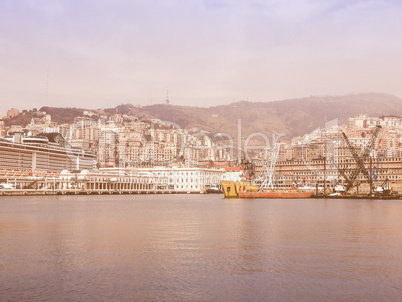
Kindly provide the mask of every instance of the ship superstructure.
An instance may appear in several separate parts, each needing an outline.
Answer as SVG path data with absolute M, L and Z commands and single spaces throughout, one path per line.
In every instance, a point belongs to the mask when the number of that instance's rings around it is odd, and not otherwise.
M 0 169 L 2 173 L 7 172 L 24 172 L 33 175 L 38 174 L 55 173 L 59 173 L 63 170 L 75 171 L 88 170 L 93 170 L 95 166 L 95 155 L 89 152 L 86 152 L 79 148 L 75 148 L 68 144 L 60 134 L 56 133 L 43 133 L 36 136 L 23 136 L 18 134 L 8 137 L 0 138 Z

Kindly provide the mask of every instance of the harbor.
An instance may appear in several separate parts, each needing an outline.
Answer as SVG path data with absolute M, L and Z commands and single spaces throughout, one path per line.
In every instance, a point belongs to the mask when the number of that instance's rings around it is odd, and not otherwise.
M 0 302 L 148 301 L 163 302 L 231 302 L 402 301 L 402 86 L 399 81 L 402 67 L 402 1 L 368 1 L 158 0 L 154 1 L 0 0 L 0 59 Z
M 116 159 L 113 165 L 101 149 L 97 149 L 98 154 L 71 144 L 58 132 L 45 132 L 35 135 L 17 132 L 0 139 L 0 195 L 64 195 L 137 194 L 189 194 L 218 193 L 227 198 L 357 198 L 400 199 L 399 192 L 402 188 L 402 158 L 394 157 L 383 157 L 388 153 L 381 150 L 384 140 L 381 136 L 382 126 L 371 122 L 358 145 L 355 140 L 336 127 L 320 134 L 330 137 L 319 154 L 309 147 L 305 150 L 292 147 L 278 141 L 255 158 L 245 160 L 240 157 L 229 161 L 194 160 L 194 156 L 199 157 L 200 153 L 191 153 L 189 149 L 175 148 L 176 152 L 184 152 L 175 160 L 163 163 L 162 158 L 156 162 L 152 161 L 155 149 L 149 149 L 149 159 L 138 167 Z M 136 152 L 124 150 L 118 155 L 123 157 Z M 157 137 L 173 138 L 162 131 Z M 82 123 L 88 120 L 78 119 Z M 165 150 L 163 154 L 171 156 Z
M 0 276 L 0 301 L 33 301 L 39 296 L 52 301 L 102 301 L 107 300 L 134 301 L 266 301 L 267 296 L 276 301 L 300 301 L 300 286 L 309 292 L 308 301 L 360 301 L 398 301 L 400 296 L 400 252 L 402 248 L 402 221 L 400 217 L 402 203 L 398 200 L 339 200 L 291 199 L 224 199 L 219 194 L 168 194 L 116 195 L 79 195 L 33 196 L 26 198 L 2 196 L 0 200 L 1 239 Z
M 400 182 L 389 180 L 400 178 L 400 160 L 394 159 L 388 159 L 389 169 L 383 169 L 379 174 L 380 152 L 377 152 L 377 166 L 373 165 L 372 153 L 382 126 L 376 125 L 360 150 L 353 145 L 345 132 L 341 132 L 342 139 L 337 142 L 345 145 L 344 152 L 338 150 L 328 161 L 326 155 L 320 160 L 310 162 L 304 161 L 291 165 L 287 165 L 286 169 L 277 162 L 282 143 L 276 142 L 266 155 L 266 161 L 261 164 L 257 174 L 249 164 L 242 167 L 227 168 L 221 182 L 225 198 L 318 198 L 339 199 L 343 198 L 350 199 L 401 199 L 396 187 L 400 187 Z M 295 176 L 304 178 L 301 182 L 294 181 L 290 184 L 281 180 L 288 178 L 295 180 Z M 299 171 L 294 171 L 295 166 L 299 168 Z M 316 183 L 309 182 L 308 177 Z M 348 156 L 339 157 L 342 153 Z

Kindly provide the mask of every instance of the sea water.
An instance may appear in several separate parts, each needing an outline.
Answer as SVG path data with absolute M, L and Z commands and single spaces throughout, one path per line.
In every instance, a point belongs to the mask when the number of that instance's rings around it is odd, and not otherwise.
M 389 200 L 261 199 L 223 199 L 221 195 L 176 195 L 172 194 L 156 195 L 136 195 L 0 197 L 0 301 L 330 301 L 402 301 L 402 202 Z

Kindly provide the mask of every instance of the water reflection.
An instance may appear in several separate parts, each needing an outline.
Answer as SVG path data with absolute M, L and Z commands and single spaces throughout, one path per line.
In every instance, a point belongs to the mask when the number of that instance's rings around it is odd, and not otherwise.
M 402 206 L 399 201 L 305 200 L 224 200 L 214 195 L 142 195 L 138 196 L 89 196 L 25 198 L 20 199 L 8 197 L 0 199 L 0 300 L 55 300 L 62 301 L 91 300 L 159 300 L 163 301 L 180 300 L 200 301 L 211 300 L 306 300 L 395 300 L 402 295 L 402 267 L 400 253 L 402 246 Z

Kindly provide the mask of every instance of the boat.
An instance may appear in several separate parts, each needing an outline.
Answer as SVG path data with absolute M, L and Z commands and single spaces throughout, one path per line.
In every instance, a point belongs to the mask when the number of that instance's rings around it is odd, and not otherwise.
M 345 187 L 340 184 L 336 184 L 338 185 L 335 185 L 334 190 L 335 192 L 340 193 L 345 193 L 346 191 Z
M 294 183 L 291 187 L 299 190 L 316 191 L 318 190 L 323 191 L 323 187 L 317 186 L 317 184 L 313 184 L 308 182 L 301 182 L 297 183 Z
M 383 183 L 377 186 L 374 191 L 374 194 L 379 195 L 389 195 L 391 193 L 392 189 L 390 186 L 388 177 L 386 178 Z
M 268 156 L 268 160 L 254 180 L 251 175 L 247 175 L 242 167 L 236 167 L 226 168 L 221 180 L 221 184 L 225 198 L 308 198 L 315 193 L 314 187 L 308 187 L 304 186 L 300 188 L 296 186 L 296 187 L 288 189 L 274 189 L 273 183 L 274 177 L 274 172 L 276 161 L 279 151 L 280 143 L 276 143 Z
M 206 193 L 211 194 L 223 193 L 223 191 L 220 187 L 219 185 L 211 185 L 206 191 Z
M 254 185 L 248 180 L 246 178 L 241 167 L 236 167 L 232 168 L 227 168 L 225 172 L 222 177 L 221 184 L 225 198 L 309 198 L 313 193 L 314 195 L 314 190 L 310 190 L 294 188 L 288 189 L 274 189 L 262 188 L 258 185 Z
M 225 173 L 222 175 L 221 184 L 225 198 L 237 198 L 239 197 L 238 193 L 245 191 L 258 191 L 258 186 L 252 186 L 248 183 L 244 174 L 244 171 L 242 167 L 231 167 L 225 169 Z

